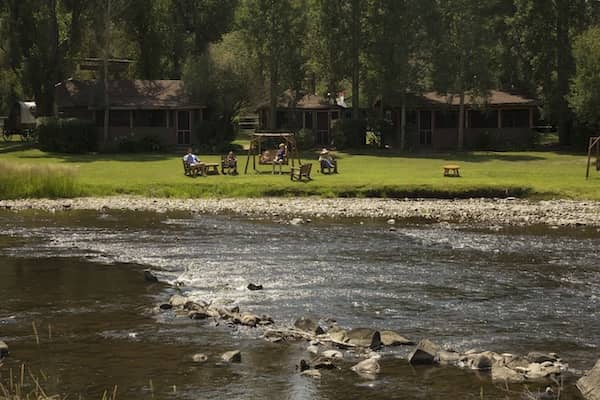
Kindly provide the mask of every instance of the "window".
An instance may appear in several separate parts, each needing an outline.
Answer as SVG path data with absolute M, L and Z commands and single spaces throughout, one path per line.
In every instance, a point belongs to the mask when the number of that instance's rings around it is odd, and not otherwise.
M 110 110 L 109 115 L 109 126 L 114 127 L 130 127 L 130 111 L 126 110 Z
M 488 111 L 469 111 L 469 128 L 498 128 L 498 112 L 495 110 L 490 110 Z
M 311 111 L 305 111 L 304 114 L 304 128 L 308 129 L 312 129 L 313 127 L 313 115 Z
M 439 111 L 435 113 L 435 128 L 445 129 L 454 128 L 458 129 L 458 112 L 456 111 L 442 112 L 444 111 Z
M 529 110 L 526 109 L 522 110 L 502 110 L 502 128 L 529 128 Z
M 166 112 L 163 110 L 135 110 L 134 113 L 134 127 L 166 127 Z

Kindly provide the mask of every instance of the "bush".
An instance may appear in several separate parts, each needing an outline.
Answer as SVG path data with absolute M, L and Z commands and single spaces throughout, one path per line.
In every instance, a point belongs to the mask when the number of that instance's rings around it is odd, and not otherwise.
M 133 136 L 120 138 L 118 145 L 117 151 L 124 153 L 144 153 L 160 151 L 163 147 L 162 143 L 159 137 L 154 135 L 149 135 L 138 138 Z
M 357 120 L 343 119 L 336 122 L 332 134 L 334 145 L 338 148 L 342 148 L 347 146 L 356 148 L 365 146 L 366 142 L 366 120 Z
M 295 135 L 298 148 L 303 150 L 307 150 L 313 148 L 315 141 L 315 137 L 313 131 L 309 129 L 302 129 Z
M 74 118 L 61 119 L 61 118 L 50 117 L 48 118 L 40 118 L 37 129 L 40 148 L 45 151 L 68 153 L 83 153 L 97 151 L 97 131 L 95 126 L 91 121 L 87 121 Z

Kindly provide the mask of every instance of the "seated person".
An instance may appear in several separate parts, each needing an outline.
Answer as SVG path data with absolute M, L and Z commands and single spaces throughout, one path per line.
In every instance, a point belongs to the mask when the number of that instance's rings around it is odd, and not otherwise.
M 265 163 L 269 163 L 272 161 L 271 156 L 271 152 L 270 154 L 269 150 L 265 150 L 261 153 L 260 158 L 260 163 L 267 164 Z
M 287 154 L 287 149 L 284 143 L 281 143 L 277 152 L 274 162 L 278 163 L 282 163 L 285 162 Z
M 184 155 L 183 159 L 188 165 L 193 166 L 201 164 L 200 161 L 197 156 L 192 153 L 192 149 L 193 148 L 189 147 L 186 155 Z
M 337 167 L 336 162 L 333 158 L 332 156 L 326 148 L 323 148 L 320 153 L 318 161 L 320 162 L 321 169 L 321 173 L 326 168 L 330 169 L 330 172 L 332 168 L 335 174 L 337 171 Z
M 233 151 L 230 151 L 227 155 L 225 161 L 225 166 L 231 168 L 233 168 L 233 174 L 237 174 L 237 159 Z

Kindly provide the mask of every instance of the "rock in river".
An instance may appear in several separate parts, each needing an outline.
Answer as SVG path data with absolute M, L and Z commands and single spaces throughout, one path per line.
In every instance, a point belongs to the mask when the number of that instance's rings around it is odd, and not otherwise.
M 440 349 L 437 345 L 427 339 L 423 339 L 418 343 L 417 347 L 409 356 L 409 362 L 412 364 L 433 364 L 436 356 Z
M 388 330 L 380 331 L 381 343 L 385 346 L 411 345 L 414 345 L 414 342 L 407 338 L 394 331 Z
M 317 335 L 325 333 L 323 330 L 316 321 L 308 317 L 301 317 L 294 322 L 294 327 L 302 331 Z
M 0 359 L 9 355 L 8 345 L 5 342 L 1 341 L 0 342 Z
M 229 351 L 223 354 L 222 356 L 222 360 L 226 362 L 236 363 L 240 363 L 242 359 L 240 350 L 232 350 L 234 351 Z
M 590 370 L 582 377 L 577 381 L 576 385 L 585 399 L 588 400 L 600 400 L 600 361 L 599 359 L 591 370 Z
M 372 349 L 377 349 L 381 347 L 381 336 L 379 331 L 368 328 L 356 328 L 347 332 L 347 342 L 353 345 L 361 347 L 368 347 Z

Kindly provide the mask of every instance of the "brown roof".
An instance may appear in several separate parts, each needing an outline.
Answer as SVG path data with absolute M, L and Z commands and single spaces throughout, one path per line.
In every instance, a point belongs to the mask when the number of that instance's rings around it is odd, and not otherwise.
M 183 81 L 179 80 L 114 80 L 108 82 L 109 100 L 111 109 L 160 109 L 183 108 L 203 108 L 203 106 L 193 102 L 184 89 Z M 91 109 L 99 109 L 104 108 L 104 82 L 93 80 L 67 80 L 56 85 L 56 101 L 59 108 L 85 107 Z
M 323 109 L 342 108 L 336 104 L 330 104 L 326 98 L 315 94 L 308 93 L 301 96 L 297 101 L 295 108 L 298 109 Z M 291 90 L 287 90 L 277 98 L 277 108 L 289 108 L 293 105 L 295 92 Z M 269 101 L 261 103 L 258 107 L 258 109 L 271 107 Z
M 489 93 L 489 97 L 483 99 L 470 96 L 465 96 L 465 104 L 470 106 L 475 105 L 500 106 L 536 106 L 540 103 L 536 100 L 522 95 L 498 90 L 491 90 Z M 426 92 L 428 93 L 423 93 L 422 98 L 426 103 L 433 104 L 441 104 L 454 106 L 458 106 L 460 102 L 459 95 L 446 95 L 435 92 Z

